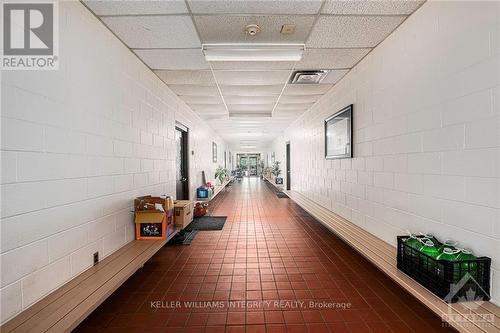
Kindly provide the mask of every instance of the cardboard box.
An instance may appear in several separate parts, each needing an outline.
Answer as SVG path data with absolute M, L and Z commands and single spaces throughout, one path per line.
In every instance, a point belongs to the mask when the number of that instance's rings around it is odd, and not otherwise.
M 166 239 L 166 214 L 162 212 L 160 213 L 156 212 L 140 211 L 136 213 L 135 223 L 136 231 L 136 239 Z
M 134 199 L 136 235 L 136 239 L 167 239 L 165 238 L 173 232 L 173 225 L 172 221 L 173 217 L 173 200 L 169 197 L 161 197 L 144 196 Z
M 145 209 L 145 207 L 153 207 L 154 209 L 154 204 L 162 204 L 163 207 L 165 211 L 166 212 L 172 209 L 173 209 L 173 201 L 171 197 L 153 197 L 149 195 L 147 196 L 137 197 L 134 201 L 134 205 L 135 211 L 141 211 Z
M 192 201 L 186 200 L 177 200 L 179 201 L 174 201 L 175 219 L 174 218 L 175 227 L 183 229 L 193 221 L 193 210 L 194 206 Z
M 166 236 L 168 237 L 175 231 L 174 214 L 174 209 L 172 209 L 168 211 L 166 215 Z

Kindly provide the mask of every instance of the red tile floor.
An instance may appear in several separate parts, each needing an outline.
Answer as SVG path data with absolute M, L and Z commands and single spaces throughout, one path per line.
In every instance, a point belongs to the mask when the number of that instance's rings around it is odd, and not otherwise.
M 245 332 L 249 333 L 308 332 L 434 332 L 449 331 L 434 314 L 393 282 L 289 199 L 279 199 L 265 182 L 257 178 L 246 178 L 236 183 L 213 202 L 213 215 L 228 215 L 223 231 L 200 231 L 190 246 L 182 245 L 166 246 L 87 318 L 75 331 L 79 332 L 107 332 L 148 333 L 159 332 L 194 333 Z

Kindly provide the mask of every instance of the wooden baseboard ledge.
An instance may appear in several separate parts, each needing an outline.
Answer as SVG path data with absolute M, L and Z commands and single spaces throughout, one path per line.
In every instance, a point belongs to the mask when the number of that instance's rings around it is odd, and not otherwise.
M 448 304 L 435 295 L 404 273 L 396 268 L 396 248 L 349 221 L 316 203 L 300 193 L 295 191 L 284 191 L 291 199 L 347 243 L 392 279 L 435 313 L 442 318 L 452 318 L 456 320 L 448 320 L 449 324 L 460 332 L 481 333 L 485 332 L 492 333 L 500 333 L 500 308 L 491 302 L 469 302 Z
M 277 184 L 275 183 L 275 179 L 271 177 L 272 178 L 269 178 L 265 176 L 264 175 L 263 179 L 266 180 L 278 190 L 283 192 L 284 188 L 283 184 Z
M 28 332 L 70 332 L 75 328 L 94 310 L 101 304 L 133 274 L 139 269 L 179 231 L 175 230 L 166 240 L 134 240 L 104 259 L 96 265 L 88 269 L 22 312 L 0 327 L 2 333 L 11 332 L 15 333 Z

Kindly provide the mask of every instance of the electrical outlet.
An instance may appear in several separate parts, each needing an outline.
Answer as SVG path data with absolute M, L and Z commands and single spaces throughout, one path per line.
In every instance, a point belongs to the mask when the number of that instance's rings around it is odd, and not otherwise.
M 94 267 L 97 263 L 98 265 L 99 259 L 99 252 L 95 252 L 93 255 L 93 261 Z

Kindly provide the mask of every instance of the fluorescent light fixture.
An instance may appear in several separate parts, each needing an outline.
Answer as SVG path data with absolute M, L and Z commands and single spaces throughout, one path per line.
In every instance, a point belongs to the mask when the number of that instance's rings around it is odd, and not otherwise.
M 272 44 L 268 43 L 264 44 L 255 43 L 239 44 L 241 43 L 231 44 L 224 44 L 203 44 L 203 52 L 207 61 L 286 61 L 293 62 L 300 61 L 305 48 L 305 44 Z
M 247 146 L 240 146 L 240 148 L 245 149 L 253 149 L 257 147 L 254 145 L 249 145 Z

